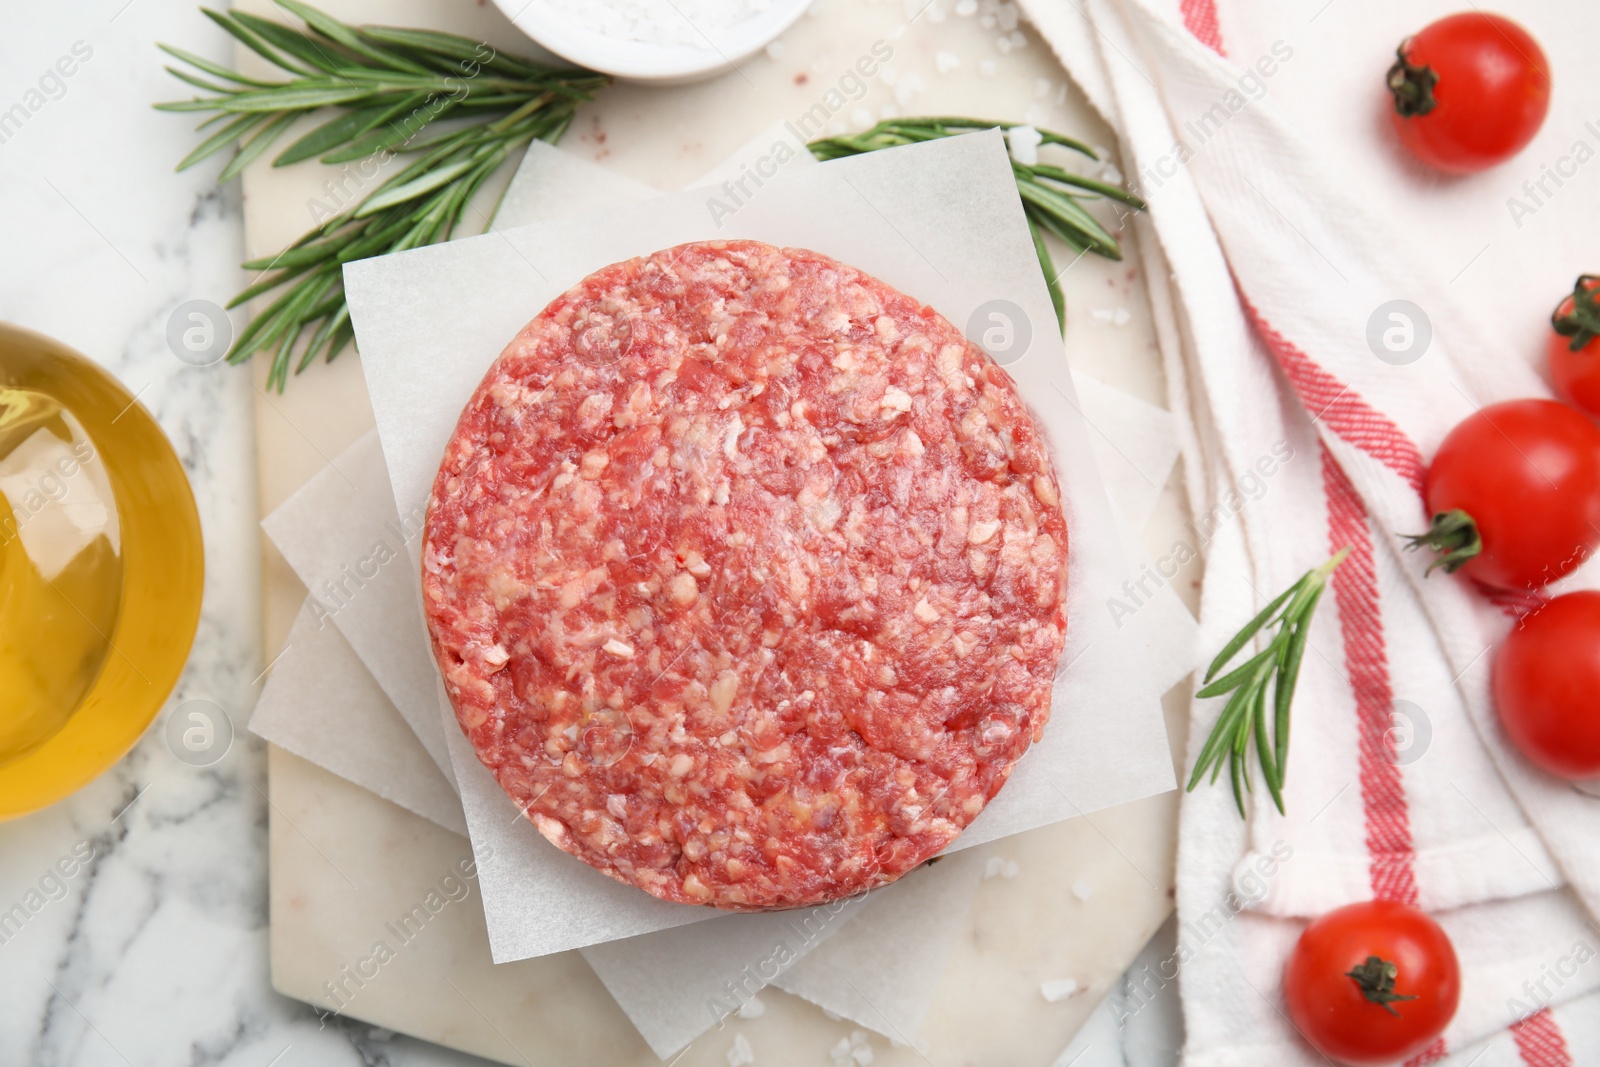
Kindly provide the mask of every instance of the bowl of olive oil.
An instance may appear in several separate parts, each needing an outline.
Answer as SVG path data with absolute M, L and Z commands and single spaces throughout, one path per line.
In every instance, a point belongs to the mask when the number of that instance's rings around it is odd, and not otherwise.
M 114 378 L 91 361 L 42 335 L 0 322 L 0 821 L 40 809 L 76 791 L 123 757 L 160 711 L 187 661 L 199 617 L 203 579 L 203 551 L 199 520 L 187 478 L 169 442 L 147 411 Z

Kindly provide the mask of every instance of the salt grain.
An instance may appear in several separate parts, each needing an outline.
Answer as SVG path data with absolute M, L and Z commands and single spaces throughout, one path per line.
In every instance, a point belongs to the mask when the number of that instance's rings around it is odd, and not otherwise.
M 992 856 L 987 861 L 983 877 L 985 881 L 993 878 L 1014 879 L 1018 874 L 1021 868 L 1015 862 L 998 856 Z
M 960 67 L 960 58 L 953 53 L 940 51 L 935 55 L 935 70 L 941 74 L 946 74 L 956 70 Z
M 1032 166 L 1038 164 L 1038 149 L 1043 140 L 1041 134 L 1032 125 L 1022 125 L 1012 127 L 1006 131 L 1006 137 L 1011 156 L 1019 163 L 1025 166 Z
M 749 1041 L 742 1033 L 735 1036 L 732 1046 L 729 1050 L 726 1057 L 729 1067 L 747 1067 L 755 1062 L 752 1048 Z
M 977 13 L 978 7 L 976 0 L 959 0 L 954 9 L 954 14 L 962 18 L 970 17 Z
M 1042 983 L 1040 987 L 1041 994 L 1048 1003 L 1056 1003 L 1066 999 L 1078 992 L 1079 986 L 1076 980 L 1069 978 L 1048 980 Z
M 984 59 L 978 65 L 978 71 L 981 76 L 990 78 L 995 77 L 997 68 L 994 60 L 990 59 Z
M 770 0 L 549 0 L 550 6 L 568 22 L 591 32 L 612 38 L 658 45 L 688 46 L 703 49 L 710 47 L 705 34 L 732 29 L 765 10 Z
M 737 1013 L 740 1018 L 747 1019 L 759 1018 L 765 1011 L 765 1005 L 758 997 L 753 996 L 742 1003 Z
M 1073 882 L 1071 886 L 1071 892 L 1074 897 L 1080 901 L 1085 901 L 1089 900 L 1093 893 L 1093 886 L 1086 880 L 1080 879 Z
M 771 60 L 780 60 L 784 54 L 786 46 L 782 40 L 775 40 L 767 45 L 765 49 L 765 53 Z

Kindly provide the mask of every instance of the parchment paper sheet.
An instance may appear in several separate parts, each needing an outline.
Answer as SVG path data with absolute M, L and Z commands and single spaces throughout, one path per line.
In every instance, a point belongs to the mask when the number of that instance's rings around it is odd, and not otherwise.
M 999 134 L 987 132 L 793 170 L 770 179 L 731 213 L 718 214 L 712 193 L 693 191 L 432 247 L 348 265 L 345 280 L 399 514 L 424 498 L 459 412 L 486 368 L 510 338 L 552 298 L 600 266 L 690 240 L 743 237 L 810 247 L 849 262 L 934 305 L 955 323 L 966 323 L 987 299 L 1013 300 L 1033 338 L 1026 352 L 1008 364 L 1054 445 L 1072 532 L 1069 612 L 1074 619 L 1050 725 L 1001 793 L 954 845 L 964 847 L 1172 788 L 1174 783 L 1146 644 L 1137 626 L 1118 629 L 1106 606 L 1130 564 L 1118 539 Z M 488 775 L 457 731 L 446 731 L 474 847 L 492 846 L 496 861 L 481 880 L 494 958 L 517 959 L 704 920 L 708 910 L 668 904 L 616 883 L 545 843 Z M 420 569 L 419 542 L 407 542 L 414 570 Z

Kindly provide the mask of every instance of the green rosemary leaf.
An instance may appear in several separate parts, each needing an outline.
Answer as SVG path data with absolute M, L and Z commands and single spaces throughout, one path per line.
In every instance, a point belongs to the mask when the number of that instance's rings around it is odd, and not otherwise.
M 385 120 L 393 109 L 387 106 L 376 106 L 351 110 L 319 126 L 298 139 L 274 159 L 274 167 L 286 166 L 320 155 L 348 142 L 351 138 L 364 133 L 373 126 Z
M 1208 668 L 1204 681 L 1209 682 L 1219 669 L 1229 661 L 1267 622 L 1271 617 L 1293 594 L 1299 587 L 1297 583 L 1271 602 L 1227 643 L 1214 659 Z
M 221 86 L 179 69 L 171 66 L 166 66 L 162 68 L 168 73 L 189 85 L 207 92 L 212 92 L 227 95 L 238 91 L 232 88 Z
M 1291 704 L 1314 613 L 1331 574 L 1349 555 L 1347 547 L 1297 580 L 1231 639 L 1209 667 L 1207 681 L 1270 622 L 1276 623 L 1277 631 L 1261 652 L 1195 694 L 1198 700 L 1230 693 L 1228 701 L 1201 750 L 1186 788 L 1192 792 L 1210 768 L 1213 783 L 1226 754 L 1237 806 L 1244 817 L 1243 793 L 1254 789 L 1244 761 L 1253 740 L 1263 777 L 1276 808 L 1284 812 L 1282 792 L 1287 764 Z M 1268 725 L 1268 685 L 1272 687 L 1272 724 Z
M 265 87 L 271 83 L 243 76 L 229 69 L 188 51 L 176 47 L 157 43 L 158 48 L 177 59 L 215 77 L 242 85 Z M 166 67 L 169 72 L 176 73 L 171 67 Z
M 1029 229 L 1036 255 L 1043 271 L 1046 285 L 1060 328 L 1065 331 L 1065 310 L 1064 295 L 1054 264 L 1053 258 L 1046 245 L 1041 231 L 1035 221 L 1029 216 Z
M 370 96 L 371 92 L 368 88 L 332 79 L 309 80 L 298 86 L 240 92 L 218 103 L 226 110 L 272 112 L 309 110 L 361 100 Z
M 391 110 L 391 117 L 352 140 L 345 148 L 329 152 L 321 158 L 324 163 L 335 164 L 351 161 L 406 146 L 432 123 L 449 116 L 456 106 L 454 101 L 446 101 L 439 107 L 426 106 L 429 99 L 420 93 L 406 98 Z
M 1116 241 L 1089 212 L 1074 200 L 1020 172 L 1016 175 L 1018 191 L 1025 201 L 1033 202 L 1048 214 L 1085 235 L 1091 247 L 1109 258 L 1120 259 L 1120 250 Z
M 237 143 L 239 139 L 253 130 L 258 126 L 271 120 L 271 116 L 263 114 L 243 114 L 232 118 L 215 133 L 200 144 L 176 166 L 176 170 L 183 171 L 227 147 Z
M 313 72 L 290 62 L 254 30 L 249 27 L 243 20 L 250 17 L 242 14 L 228 14 L 201 7 L 202 13 L 246 46 L 274 65 L 290 73 L 310 77 Z
M 296 59 L 310 67 L 325 73 L 350 75 L 355 72 L 349 69 L 348 57 L 337 47 L 310 37 L 281 23 L 243 12 L 235 11 L 233 17 L 273 48 Z
M 1266 688 L 1261 686 L 1255 693 L 1255 704 L 1250 714 L 1254 727 L 1254 740 L 1270 795 L 1280 814 L 1285 812 L 1282 794 L 1281 770 L 1274 754 L 1274 746 L 1269 742 L 1266 709 Z
M 1141 198 L 1117 185 L 1086 178 L 1072 174 L 1059 167 L 1043 164 L 1037 164 L 1028 168 L 1036 178 L 1046 178 L 1060 183 L 1082 188 L 1141 210 L 1147 206 Z
M 428 73 L 427 68 L 410 60 L 396 52 L 373 46 L 363 40 L 359 34 L 339 21 L 308 5 L 294 0 L 276 0 L 277 5 L 290 11 L 304 20 L 314 31 L 352 51 L 394 70 Z
M 1024 201 L 1024 213 L 1041 231 L 1055 237 L 1075 252 L 1080 253 L 1093 250 L 1092 245 L 1085 235 L 1064 225 L 1060 219 L 1032 202 Z
M 251 162 L 258 157 L 280 137 L 296 119 L 297 115 L 292 113 L 281 115 L 272 119 L 255 132 L 240 148 L 218 177 L 218 182 L 226 182 L 237 176 Z

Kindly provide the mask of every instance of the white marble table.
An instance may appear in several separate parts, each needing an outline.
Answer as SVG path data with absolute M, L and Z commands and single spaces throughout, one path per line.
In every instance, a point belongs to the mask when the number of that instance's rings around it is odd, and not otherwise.
M 206 605 L 193 657 L 176 699 L 206 698 L 223 707 L 240 728 L 226 757 L 206 768 L 178 761 L 156 728 L 113 770 L 73 798 L 28 818 L 0 825 L 0 912 L 36 888 L 61 856 L 92 851 L 94 860 L 63 885 L 46 883 L 46 903 L 0 944 L 0 1063 L 82 1067 L 105 1065 L 437 1065 L 485 1062 L 343 1019 L 322 1026 L 310 1008 L 271 991 L 267 965 L 265 757 L 260 743 L 242 731 L 260 675 L 260 582 L 251 377 L 223 366 L 196 368 L 177 359 L 166 346 L 167 320 L 176 306 L 193 298 L 224 302 L 240 285 L 240 216 L 237 188 L 217 191 L 214 165 L 176 176 L 171 167 L 195 143 L 187 121 L 150 110 L 150 103 L 179 95 L 152 43 L 162 39 L 225 62 L 232 49 L 186 0 L 90 0 L 49 6 L 0 1 L 0 115 L 20 102 L 27 116 L 0 125 L 0 317 L 55 336 L 111 368 L 143 399 L 173 440 L 194 484 L 206 535 Z M 1059 1062 L 1079 1067 L 1142 1066 L 1175 1062 L 1171 988 L 1119 1027 L 1129 994 L 1119 992 Z M 1159 382 L 1132 368 L 1120 384 L 1160 402 Z M 81 60 L 59 83 L 47 73 L 76 47 Z M 1165 956 L 1157 942 L 1144 964 Z

